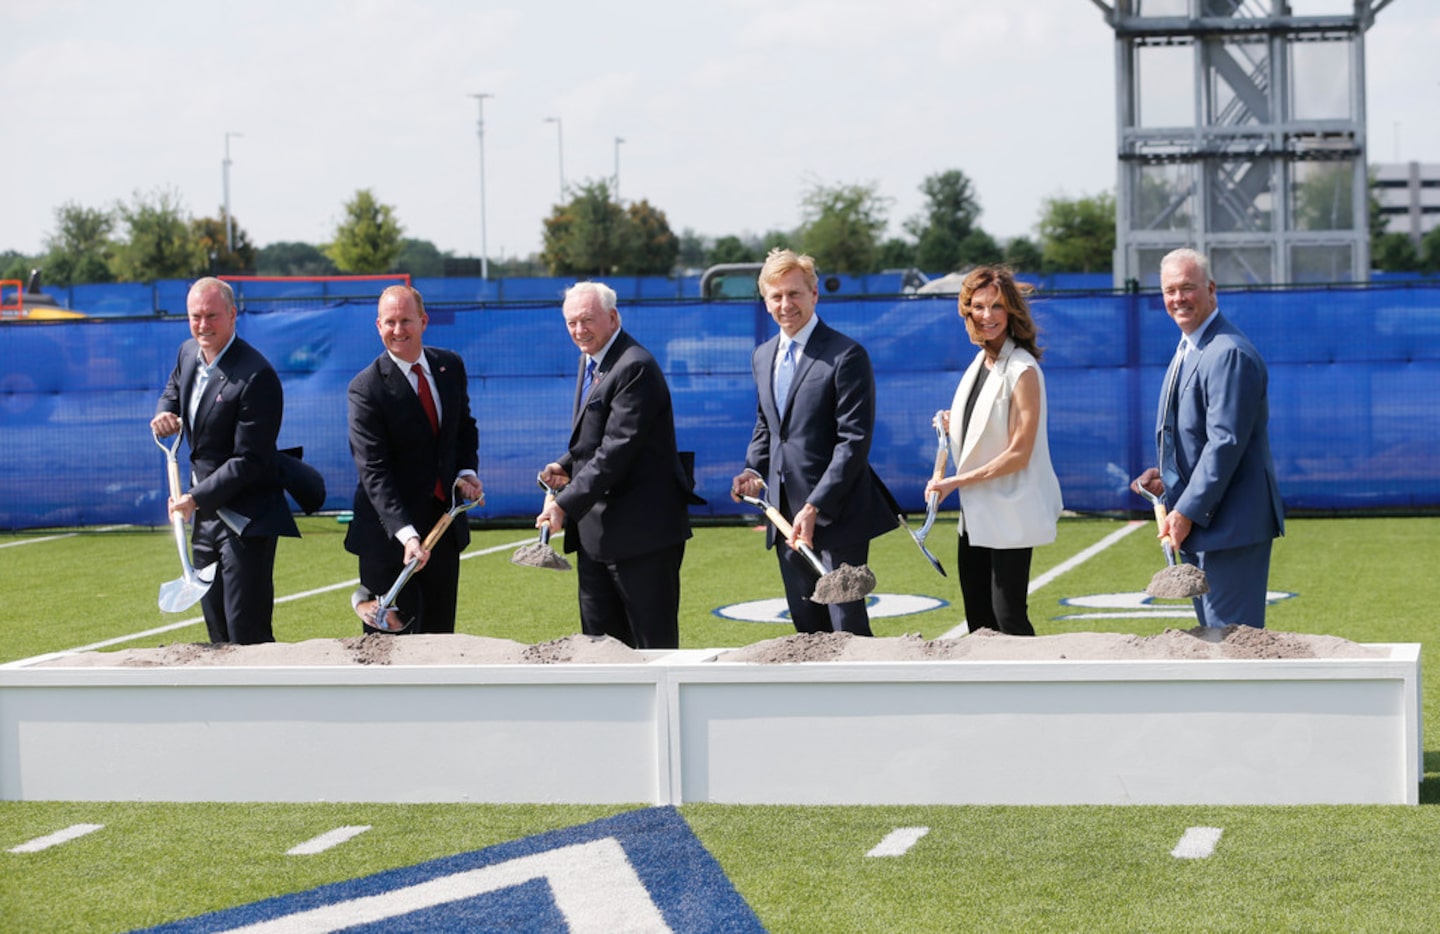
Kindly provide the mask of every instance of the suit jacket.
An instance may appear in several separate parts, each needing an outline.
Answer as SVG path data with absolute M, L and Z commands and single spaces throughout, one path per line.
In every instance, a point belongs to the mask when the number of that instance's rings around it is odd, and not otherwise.
M 1048 403 L 1043 373 L 1033 355 L 1008 337 L 978 396 L 966 434 L 961 438 L 964 409 L 984 364 L 985 350 L 980 350 L 959 383 L 950 410 L 950 445 L 956 473 L 977 468 L 997 457 L 1008 447 L 1011 435 L 1011 399 L 1022 374 L 1033 369 L 1040 383 L 1040 419 L 1029 461 L 1021 470 L 960 489 L 960 532 L 968 532 L 971 545 L 998 549 L 1027 548 L 1054 542 L 1063 502 L 1060 487 L 1052 465 L 1048 443 Z
M 587 555 L 604 562 L 623 560 L 681 543 L 691 536 L 687 507 L 693 485 L 677 451 L 672 402 L 662 371 L 653 356 L 622 328 L 597 370 L 587 399 L 580 398 L 585 358 L 581 355 L 576 390 L 575 414 L 567 454 L 558 461 L 572 480 L 555 498 L 566 517 L 565 551 L 572 552 L 582 544 Z
M 1268 373 L 1262 358 L 1245 335 L 1216 310 L 1215 319 L 1184 361 L 1171 392 L 1163 390 L 1157 415 L 1156 440 L 1167 507 L 1190 518 L 1195 523 L 1183 547 L 1198 552 L 1256 544 L 1283 534 L 1284 512 L 1268 438 Z M 1166 388 L 1172 382 L 1167 371 Z
M 197 504 L 197 522 L 216 522 L 223 515 L 227 525 L 243 536 L 300 536 L 284 494 L 275 452 L 283 415 L 283 390 L 277 374 L 262 354 L 238 336 L 219 360 L 202 395 L 192 424 L 189 403 L 198 368 L 199 346 L 194 339 L 187 340 L 179 350 L 176 364 L 157 405 L 156 413 L 169 412 L 179 416 L 191 450 L 191 471 L 195 480 L 189 492 Z
M 899 523 L 867 461 L 875 422 L 875 383 L 869 356 L 860 344 L 819 321 L 804 348 L 790 387 L 785 413 L 777 410 L 772 377 L 781 338 L 778 334 L 752 352 L 752 369 L 758 396 L 756 425 L 746 455 L 746 467 L 764 477 L 772 500 L 777 500 L 782 486 L 792 512 L 808 501 L 818 509 L 815 545 L 822 549 L 865 541 L 896 528 Z M 767 547 L 775 543 L 774 527 L 767 531 Z
M 469 406 L 467 373 L 459 354 L 428 346 L 423 349 L 432 378 L 431 387 L 440 403 L 441 423 L 438 435 L 433 433 L 416 391 L 410 385 L 408 375 L 384 352 L 352 379 L 347 390 L 350 448 L 357 467 L 358 481 L 353 500 L 353 517 L 344 540 L 347 551 L 366 557 L 397 557 L 402 548 L 393 536 L 409 524 L 423 537 L 428 533 L 436 479 L 448 496 L 460 469 L 478 470 L 478 430 Z M 448 532 L 461 550 L 470 542 L 468 522 L 453 522 Z

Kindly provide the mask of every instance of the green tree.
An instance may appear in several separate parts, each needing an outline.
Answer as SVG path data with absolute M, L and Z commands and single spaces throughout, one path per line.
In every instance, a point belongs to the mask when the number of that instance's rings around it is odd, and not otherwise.
M 1004 252 L 1004 262 L 1016 271 L 1039 272 L 1043 269 L 1043 255 L 1041 249 L 1030 239 L 1024 236 L 1013 238 L 1006 244 Z
M 1440 272 L 1440 225 L 1423 235 L 1419 249 L 1422 271 L 1429 273 Z
M 690 228 L 685 228 L 679 236 L 679 246 L 677 261 L 680 266 L 687 269 L 697 269 L 706 266 L 707 240 Z
M 675 268 L 680 248 L 679 238 L 671 231 L 665 213 L 654 207 L 646 199 L 632 202 L 626 210 L 626 216 L 631 229 L 629 238 L 631 249 L 621 272 L 637 275 L 670 275 Z
M 401 253 L 403 227 L 398 221 L 392 206 L 378 202 L 370 189 L 360 189 L 344 207 L 345 217 L 336 228 L 333 241 L 324 249 L 325 255 L 331 259 L 339 271 L 350 274 L 378 274 L 388 272 Z
M 1071 200 L 1060 197 L 1046 198 L 1042 204 L 1041 216 L 1037 226 L 1045 272 L 1092 272 L 1107 271 L 1112 268 L 1116 237 L 1115 200 L 1112 193 L 1106 192 L 1097 195 Z
M 1371 240 L 1371 264 L 1374 269 L 1387 272 L 1408 272 L 1421 271 L 1423 265 L 1420 253 L 1408 235 L 1401 233 L 1385 233 Z
M 388 272 L 406 273 L 414 277 L 440 277 L 444 275 L 445 260 L 452 255 L 448 252 L 442 252 L 431 241 L 411 238 L 404 238 L 401 242 L 400 253 Z
M 805 251 L 813 257 L 820 268 L 833 273 L 862 274 L 878 270 L 880 238 L 885 228 L 889 199 L 879 196 L 876 184 L 829 185 L 817 184 L 802 197 L 802 222 L 799 239 Z
M 219 275 L 229 274 L 236 275 L 252 273 L 255 269 L 257 250 L 242 227 L 231 217 L 231 244 L 227 248 L 227 233 L 223 207 L 216 217 L 199 218 L 192 221 L 193 231 L 209 259 L 209 268 L 212 274 Z
M 84 283 L 101 283 L 113 281 L 115 277 L 110 268 L 112 246 L 110 238 L 116 226 L 114 212 L 86 207 L 68 201 L 55 210 L 57 229 L 46 240 L 47 252 L 40 263 L 43 273 L 43 281 L 62 286 Z
M 0 279 L 6 279 L 26 281 L 29 275 L 30 269 L 38 265 L 25 255 L 13 250 L 0 251 Z
M 542 259 L 552 275 L 609 275 L 620 269 L 633 251 L 634 229 L 625 211 L 612 199 L 608 181 L 585 181 L 577 188 L 571 202 L 556 206 L 551 216 L 544 221 Z
M 965 264 L 987 261 L 963 255 L 962 246 L 975 228 L 981 209 L 971 181 L 961 170 L 953 169 L 926 178 L 919 187 L 927 199 L 924 213 L 907 221 L 905 228 L 916 240 L 916 265 L 925 270 L 939 272 L 955 271 Z M 972 241 L 971 246 L 983 251 L 988 248 L 984 241 Z
M 902 238 L 894 237 L 884 240 L 879 249 L 878 258 L 881 269 L 907 269 L 917 265 L 915 244 Z
M 757 262 L 761 258 L 756 250 L 744 243 L 738 236 L 728 235 L 717 239 L 709 252 L 707 265 Z
M 1003 261 L 1003 250 L 995 239 L 981 228 L 976 227 L 959 243 L 959 251 L 962 268 L 978 265 L 993 265 Z
M 1353 175 L 1352 163 L 1348 162 L 1314 163 L 1302 167 L 1303 176 L 1295 188 L 1294 201 L 1294 229 L 1309 231 L 1333 231 L 1354 229 L 1356 220 L 1352 193 Z M 1367 225 L 1372 218 L 1367 217 Z
M 335 275 L 340 271 L 319 246 L 298 242 L 278 242 L 261 248 L 256 254 L 256 274 L 266 276 L 324 276 Z
M 185 279 L 205 274 L 209 268 L 209 258 L 194 229 L 179 194 L 172 189 L 156 189 L 148 195 L 136 192 L 130 204 L 119 203 L 115 211 L 126 230 L 126 239 L 115 245 L 111 268 L 119 281 L 146 282 L 162 279 Z

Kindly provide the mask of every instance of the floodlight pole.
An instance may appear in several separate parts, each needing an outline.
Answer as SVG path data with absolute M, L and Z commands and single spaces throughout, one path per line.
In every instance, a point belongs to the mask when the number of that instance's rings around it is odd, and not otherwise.
M 477 133 L 479 142 L 480 170 L 480 211 L 482 279 L 488 279 L 488 252 L 486 234 L 485 160 L 484 155 L 484 133 L 483 100 L 494 96 L 488 93 L 475 93 L 470 96 L 476 99 L 479 110 L 477 122 Z
M 560 203 L 564 204 L 565 196 L 565 177 L 563 165 L 563 125 L 560 117 L 545 117 L 544 122 L 557 124 L 557 139 L 559 163 L 559 195 Z
M 241 133 L 227 131 L 224 136 L 225 144 L 225 155 L 222 164 L 222 178 L 227 252 L 233 253 L 234 227 L 230 204 L 230 195 L 229 172 L 232 161 L 230 157 L 230 138 L 235 137 L 243 137 Z
M 620 203 L 620 145 L 624 143 L 624 139 L 617 136 L 614 141 L 614 175 L 613 180 L 614 196 L 614 200 L 617 205 Z

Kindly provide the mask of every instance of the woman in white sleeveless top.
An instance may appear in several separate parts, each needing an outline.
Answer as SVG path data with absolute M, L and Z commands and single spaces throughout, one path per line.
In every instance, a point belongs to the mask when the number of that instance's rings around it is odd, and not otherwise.
M 937 413 L 938 426 L 949 434 L 952 474 L 926 485 L 926 496 L 936 492 L 942 502 L 955 490 L 960 490 L 958 572 L 968 629 L 989 628 L 1016 635 L 1035 635 L 1028 616 L 1027 591 L 1033 547 L 1053 542 L 1062 503 L 1060 487 L 1049 456 L 1045 383 L 1038 362 L 1042 353 L 1023 287 L 1004 267 L 979 267 L 966 276 L 959 296 L 959 312 L 971 340 L 981 348 L 959 383 L 950 409 Z

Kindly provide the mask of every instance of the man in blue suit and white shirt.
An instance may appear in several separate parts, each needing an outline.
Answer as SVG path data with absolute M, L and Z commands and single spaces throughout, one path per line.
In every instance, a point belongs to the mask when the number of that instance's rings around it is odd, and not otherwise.
M 787 546 L 777 550 L 789 610 L 797 632 L 843 631 L 871 636 L 864 599 L 828 605 L 812 602 L 817 575 L 796 548 L 804 542 L 831 568 L 866 564 L 870 539 L 897 527 L 896 513 L 889 509 L 887 495 L 868 463 L 875 418 L 875 382 L 869 356 L 860 344 L 826 325 L 815 313 L 818 296 L 818 278 L 812 258 L 778 249 L 771 251 L 759 275 L 761 295 L 782 332 L 753 351 L 752 368 L 758 395 L 757 420 L 745 459 L 745 470 L 734 478 L 731 494 L 768 498 L 794 526 Z M 767 533 L 767 548 L 776 546 L 774 528 Z
M 1131 484 L 1162 497 L 1168 511 L 1160 535 L 1169 538 L 1183 557 L 1205 571 L 1210 591 L 1193 601 L 1200 624 L 1211 628 L 1236 624 L 1264 627 L 1269 568 L 1273 539 L 1283 534 L 1285 516 L 1268 439 L 1268 375 L 1265 363 L 1247 337 L 1218 311 L 1215 286 L 1206 257 L 1190 248 L 1170 252 L 1161 262 L 1161 287 L 1167 312 L 1183 333 L 1163 386 L 1155 427 L 1159 465 L 1148 469 Z

